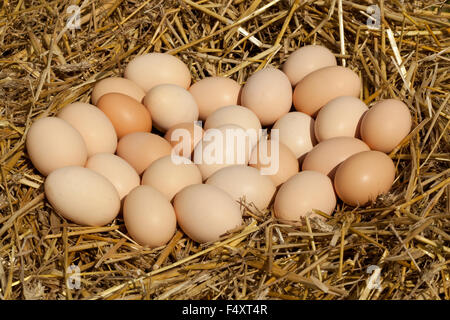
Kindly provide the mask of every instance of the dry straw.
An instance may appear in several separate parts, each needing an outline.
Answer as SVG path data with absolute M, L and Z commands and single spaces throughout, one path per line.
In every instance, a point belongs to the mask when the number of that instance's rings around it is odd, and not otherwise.
M 257 0 L 103 1 L 3 1 L 0 11 L 0 182 L 0 299 L 450 299 L 450 137 L 449 133 L 450 9 L 441 1 L 352 1 L 340 0 L 318 1 Z M 258 212 L 243 203 L 246 225 L 213 244 L 197 245 L 179 231 L 167 246 L 150 250 L 139 246 L 128 237 L 120 217 L 111 225 L 99 228 L 81 227 L 62 220 L 43 198 L 43 179 L 33 167 L 24 148 L 24 137 L 32 122 L 39 117 L 52 115 L 72 101 L 88 101 L 94 81 L 113 75 L 121 75 L 127 62 L 135 55 L 150 52 L 170 52 L 187 63 L 195 80 L 212 75 L 226 75 L 243 83 L 251 73 L 268 65 L 279 67 L 294 49 L 312 43 L 325 45 L 337 55 L 339 63 L 359 72 L 363 80 L 362 99 L 369 104 L 384 98 L 399 98 L 406 102 L 413 116 L 415 129 L 390 155 L 397 166 L 397 177 L 391 192 L 367 207 L 353 208 L 340 204 L 332 217 L 325 215 L 327 222 L 307 221 L 301 227 L 275 220 L 272 211 Z M 65 11 L 71 3 L 81 6 L 81 29 L 72 30 L 65 27 L 70 15 Z M 380 7 L 380 29 L 369 29 L 368 25 L 378 18 L 368 8 L 376 2 Z M 70 271 L 79 266 L 79 290 L 66 283 L 77 283 Z

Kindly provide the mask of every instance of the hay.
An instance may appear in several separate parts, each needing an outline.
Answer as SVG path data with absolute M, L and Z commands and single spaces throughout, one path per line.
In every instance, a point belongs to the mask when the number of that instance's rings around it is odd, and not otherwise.
M 57 1 L 4 1 L 0 13 L 0 156 L 1 172 L 0 217 L 0 298 L 5 299 L 450 299 L 450 192 L 449 79 L 450 11 L 449 6 L 437 1 L 380 1 L 381 30 L 368 30 L 368 7 L 376 1 L 279 1 L 205 0 L 195 1 L 71 1 L 81 6 L 81 30 L 65 30 L 68 3 Z M 245 211 L 246 225 L 215 244 L 198 245 L 178 231 L 168 246 L 151 250 L 140 247 L 127 236 L 122 219 L 102 228 L 87 228 L 68 223 L 55 214 L 43 196 L 43 178 L 33 167 L 24 148 L 24 136 L 33 120 L 56 112 L 72 101 L 88 101 L 94 81 L 113 75 L 121 75 L 127 62 L 135 55 L 155 51 L 175 54 L 187 63 L 195 80 L 212 75 L 226 75 L 242 83 L 251 73 L 268 65 L 279 67 L 291 52 L 300 46 L 313 43 L 323 44 L 336 53 L 339 63 L 357 71 L 363 79 L 362 99 L 369 104 L 383 98 L 396 97 L 408 103 L 414 120 L 414 130 L 391 155 L 397 167 L 397 177 L 391 192 L 365 208 L 352 208 L 339 203 L 334 215 L 324 223 L 310 220 L 302 226 L 290 225 L 275 220 L 271 211 L 257 213 L 249 205 Z M 66 284 L 72 275 L 68 268 L 72 265 L 80 266 L 81 289 L 72 289 Z

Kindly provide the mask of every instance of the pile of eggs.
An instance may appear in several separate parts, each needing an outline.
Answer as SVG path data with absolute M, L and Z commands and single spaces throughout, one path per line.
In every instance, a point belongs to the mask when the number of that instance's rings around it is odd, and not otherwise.
M 174 235 L 177 225 L 193 240 L 202 243 L 218 240 L 223 234 L 241 226 L 243 222 L 239 201 L 244 200 L 260 212 L 267 209 L 273 201 L 274 213 L 279 220 L 300 221 L 307 216 L 322 217 L 313 210 L 333 214 L 338 196 L 344 203 L 354 206 L 366 205 L 391 189 L 395 175 L 395 165 L 388 155 L 410 132 L 412 119 L 408 108 L 403 102 L 393 99 L 380 100 L 370 108 L 360 99 L 361 79 L 353 70 L 338 65 L 332 52 L 323 46 L 312 45 L 300 48 L 289 56 L 281 70 L 271 67 L 254 72 L 242 86 L 232 79 L 221 77 L 207 77 L 191 85 L 191 75 L 187 66 L 176 57 L 162 53 L 151 53 L 135 57 L 126 67 L 123 77 L 104 78 L 95 84 L 91 97 L 91 103 L 75 102 L 63 107 L 55 117 L 44 117 L 35 121 L 28 130 L 26 144 L 29 157 L 37 170 L 46 177 L 44 187 L 46 197 L 57 213 L 75 223 L 88 226 L 101 226 L 110 223 L 121 213 L 129 235 L 142 246 L 157 247 L 166 244 Z M 212 148 L 214 138 L 231 132 L 242 138 L 245 154 L 238 156 L 238 145 L 224 139 L 217 149 Z M 221 161 L 208 161 L 207 152 L 219 151 Z M 275 170 L 266 170 L 275 164 Z M 264 131 L 270 130 L 270 137 Z

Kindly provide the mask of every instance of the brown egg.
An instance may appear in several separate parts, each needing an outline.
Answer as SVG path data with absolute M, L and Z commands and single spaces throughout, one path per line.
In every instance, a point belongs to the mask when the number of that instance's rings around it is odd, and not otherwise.
M 258 169 L 243 165 L 234 165 L 219 170 L 209 177 L 205 183 L 218 187 L 226 192 L 236 201 L 245 200 L 245 202 L 255 207 L 260 211 L 261 211 L 267 208 L 276 190 L 275 185 L 269 177 L 260 173 Z
M 380 195 L 388 192 L 394 182 L 395 174 L 395 167 L 393 161 L 384 153 L 377 151 L 365 151 L 354 155 L 345 160 L 338 168 L 334 180 L 334 185 L 338 196 L 346 203 L 353 206 L 361 206 L 375 200 Z
M 165 134 L 164 138 L 172 144 L 174 155 L 179 155 L 188 158 L 190 158 L 195 146 L 201 141 L 204 132 L 201 126 L 200 126 L 192 122 L 190 123 L 181 123 L 174 126 L 169 129 Z
M 126 161 L 119 156 L 108 153 L 97 153 L 87 160 L 85 167 L 94 171 L 100 174 L 109 180 L 113 184 L 117 191 L 121 200 L 133 189 L 140 185 L 140 178 L 133 167 Z
M 240 164 L 243 165 L 247 165 L 250 156 L 251 148 L 249 137 L 243 128 L 236 125 L 228 124 L 217 128 L 213 128 L 206 130 L 201 142 L 198 143 L 194 150 L 193 155 L 194 162 L 199 168 L 204 181 L 205 180 L 218 170 L 228 166 Z
M 87 159 L 87 147 L 81 134 L 66 121 L 56 117 L 45 117 L 37 120 L 33 123 L 28 131 L 26 139 L 26 148 L 29 156 L 35 168 L 42 174 L 46 176 L 56 169 L 68 166 L 84 166 Z
M 336 59 L 333 53 L 326 47 L 318 45 L 308 45 L 300 48 L 291 53 L 283 65 L 282 70 L 288 77 L 292 86 L 294 86 L 307 75 L 314 71 L 325 67 L 338 65 Z
M 330 101 L 322 108 L 320 110 L 315 120 L 315 134 L 318 141 L 323 141 L 331 138 L 344 136 L 357 138 L 361 135 L 359 133 L 361 120 L 363 115 L 368 109 L 365 103 L 356 97 L 348 96 L 341 96 Z
M 316 143 L 314 132 L 314 120 L 307 114 L 300 112 L 289 112 L 276 121 L 271 132 L 275 130 L 279 130 L 279 141 L 286 145 L 294 154 L 299 159 L 308 153 Z
M 79 102 L 75 102 L 66 106 L 58 113 L 58 117 L 66 121 L 76 129 L 82 136 L 85 142 L 87 148 L 88 156 L 89 157 L 97 153 L 101 153 L 105 152 L 110 153 L 115 153 L 117 146 L 117 136 L 114 127 L 108 117 L 100 110 L 91 104 Z
M 126 67 L 124 73 L 124 77 L 138 84 L 146 93 L 155 86 L 161 84 L 175 84 L 187 89 L 189 88 L 191 81 L 191 75 L 187 66 L 178 58 L 169 54 L 163 53 L 157 53 L 155 52 L 137 56 L 130 61 Z
M 387 99 L 379 102 L 372 106 L 364 116 L 361 123 L 361 138 L 367 143 L 371 149 L 387 153 L 392 151 L 410 132 L 412 121 L 410 112 L 407 106 L 401 101 L 394 99 Z
M 336 199 L 332 182 L 329 177 L 321 173 L 314 171 L 302 171 L 289 179 L 281 186 L 276 196 L 274 206 L 274 214 L 278 219 L 294 221 L 301 221 L 301 217 L 315 217 L 324 218 L 311 210 L 315 209 L 331 215 L 336 205 Z
M 174 234 L 176 230 L 176 217 L 175 212 L 170 202 L 158 191 L 152 187 L 146 185 L 136 187 L 129 193 L 124 202 L 123 213 L 124 221 L 127 231 L 136 242 L 143 246 L 153 248 L 167 244 Z
M 254 147 L 250 158 L 249 165 L 260 170 L 261 174 L 266 175 L 271 178 L 276 187 L 278 186 L 294 175 L 299 172 L 299 164 L 297 159 L 290 149 L 281 142 L 274 142 L 271 140 L 261 139 L 257 146 Z
M 190 92 L 194 97 L 197 103 L 199 110 L 199 118 L 204 120 L 212 113 L 216 110 L 224 106 L 239 104 L 239 96 L 241 87 L 237 82 L 232 79 L 223 77 L 207 77 L 193 84 L 189 89 Z
M 71 221 L 81 225 L 99 227 L 107 224 L 113 221 L 119 212 L 120 208 L 120 202 L 119 195 L 115 188 L 109 180 L 95 171 L 83 167 L 75 166 L 68 166 L 52 171 L 46 179 L 44 185 L 46 198 L 58 214 Z
M 137 132 L 149 132 L 152 127 L 152 120 L 150 114 L 144 105 L 143 105 L 136 100 L 126 95 L 119 93 L 107 93 L 100 98 L 97 104 L 98 108 L 103 111 L 113 124 L 119 139 L 130 133 Z
M 257 142 L 262 133 L 261 128 L 261 124 L 258 118 L 254 112 L 249 109 L 242 106 L 236 105 L 231 105 L 229 106 L 221 107 L 208 116 L 205 122 L 204 126 L 205 130 L 212 128 L 217 128 L 223 125 L 234 124 L 239 126 L 246 130 L 250 137 L 253 147 Z
M 216 241 L 224 234 L 229 231 L 238 227 L 242 224 L 242 215 L 238 203 L 233 200 L 231 196 L 216 186 L 205 184 L 198 184 L 188 186 L 179 192 L 175 197 L 173 202 L 179 226 L 193 240 L 200 243 Z
M 142 184 L 151 186 L 162 193 L 170 202 L 176 194 L 185 187 L 194 184 L 202 184 L 202 177 L 200 172 L 196 165 L 194 164 L 188 159 L 174 155 L 169 155 L 156 160 L 144 171 L 142 178 Z
M 166 155 L 170 155 L 172 148 L 169 142 L 163 138 L 155 134 L 144 132 L 137 132 L 133 133 L 130 133 L 119 140 L 117 151 L 117 155 L 126 160 L 130 164 L 132 165 L 139 175 L 152 164 L 152 162 Z
M 269 67 L 258 71 L 249 77 L 242 90 L 241 97 L 241 104 L 250 109 L 258 116 L 262 125 L 265 126 L 272 124 L 285 114 L 288 113 L 292 105 L 292 87 L 288 78 L 283 72 L 272 67 Z
M 307 114 L 313 116 L 325 105 L 334 98 L 341 96 L 351 96 L 358 97 L 361 89 L 361 80 L 358 75 L 353 71 L 351 69 L 340 66 L 330 66 L 314 71 L 306 76 L 296 85 L 293 96 L 293 102 L 296 110 Z
M 125 78 L 119 77 L 109 77 L 96 82 L 91 95 L 91 101 L 95 106 L 102 95 L 113 92 L 120 93 L 127 95 L 135 99 L 140 103 L 145 95 L 144 90 L 131 80 Z
M 303 162 L 302 167 L 303 170 L 310 170 L 317 171 L 329 176 L 332 180 L 338 165 L 354 154 L 365 151 L 369 151 L 370 149 L 364 142 L 358 139 L 350 137 L 336 137 L 321 142 L 314 147 L 306 156 Z
M 162 84 L 153 87 L 152 89 L 147 92 L 143 101 L 145 106 L 147 107 L 152 117 L 153 125 L 161 131 L 165 132 L 172 127 L 178 124 L 188 122 L 193 122 L 197 120 L 199 112 L 197 104 L 193 96 L 185 89 L 177 85 L 169 84 Z

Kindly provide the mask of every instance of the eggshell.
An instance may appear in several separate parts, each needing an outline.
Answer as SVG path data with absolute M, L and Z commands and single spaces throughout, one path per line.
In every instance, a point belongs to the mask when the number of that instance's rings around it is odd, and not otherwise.
M 103 111 L 113 124 L 119 139 L 130 133 L 137 132 L 149 132 L 152 127 L 152 120 L 150 114 L 144 105 L 129 96 L 119 93 L 108 93 L 99 98 L 97 105 L 99 109 Z
M 287 146 L 294 154 L 298 158 L 302 157 L 311 150 L 316 143 L 314 132 L 314 119 L 302 112 L 289 112 L 280 118 L 274 125 L 272 129 L 279 129 L 279 141 Z
M 142 184 L 151 186 L 160 192 L 170 201 L 171 201 L 177 192 L 189 185 L 202 183 L 202 176 L 197 166 L 188 159 L 173 155 L 165 156 L 153 162 L 144 172 L 142 178 Z
M 358 98 L 350 96 L 342 96 L 334 99 L 329 102 L 322 108 L 320 110 L 315 120 L 315 136 L 318 141 L 323 141 L 331 138 L 344 136 L 360 138 L 360 125 L 363 114 L 369 109 L 366 104 Z
M 292 88 L 288 78 L 281 70 L 270 67 L 258 71 L 251 75 L 243 87 L 241 95 L 241 104 L 246 107 L 252 110 L 258 117 L 263 126 L 271 125 L 290 110 L 292 103 Z
M 155 134 L 143 132 L 135 132 L 125 136 L 119 140 L 117 151 L 117 155 L 126 160 L 136 171 L 139 175 L 156 160 L 171 153 L 171 146 L 169 142 L 163 138 Z
M 388 192 L 394 182 L 395 174 L 395 166 L 392 160 L 384 153 L 377 151 L 367 151 L 355 154 L 343 162 L 337 169 L 334 181 L 334 185 L 338 196 L 346 203 L 353 206 L 361 206 L 375 200 L 380 195 Z
M 292 86 L 294 86 L 307 75 L 319 69 L 330 66 L 336 66 L 337 62 L 333 53 L 326 47 L 319 45 L 308 45 L 300 48 L 291 53 L 283 65 L 282 70 L 288 77 Z
M 275 185 L 269 177 L 261 174 L 258 169 L 252 167 L 241 165 L 234 165 L 219 170 L 207 179 L 206 183 L 218 187 L 226 192 L 236 201 L 244 200 L 247 203 L 254 206 L 261 211 L 267 208 L 276 190 Z
M 164 137 L 167 141 L 169 141 L 173 148 L 172 151 L 173 154 L 182 156 L 188 158 L 190 158 L 195 146 L 201 141 L 204 132 L 201 126 L 200 126 L 192 122 L 190 123 L 181 123 L 174 126 L 169 129 L 166 133 Z
M 190 92 L 180 86 L 171 84 L 163 84 L 152 87 L 152 89 L 148 91 L 143 100 L 152 117 L 153 125 L 161 131 L 165 132 L 170 128 L 178 124 L 186 122 L 193 122 L 197 120 L 199 112 L 197 104 Z
M 170 202 L 158 190 L 146 185 L 134 188 L 125 199 L 123 211 L 124 222 L 128 232 L 134 240 L 142 246 L 154 248 L 167 244 L 174 234 L 176 230 L 176 217 L 175 212 Z
M 254 147 L 250 157 L 249 165 L 260 170 L 261 174 L 269 176 L 276 187 L 283 183 L 292 176 L 299 172 L 299 162 L 291 150 L 281 142 L 264 139 L 261 139 L 259 143 Z
M 179 226 L 192 240 L 202 243 L 215 241 L 219 240 L 220 236 L 233 229 L 239 227 L 242 223 L 242 217 L 238 203 L 234 201 L 230 195 L 216 186 L 205 184 L 197 184 L 188 186 L 179 192 L 175 197 L 173 202 Z
M 47 199 L 55 210 L 58 213 L 65 218 L 78 224 L 89 226 L 103 226 L 113 221 L 119 212 L 120 208 L 120 202 L 119 195 L 111 182 L 106 178 L 92 170 L 83 167 L 75 166 L 67 166 L 56 170 L 49 174 L 44 183 L 45 194 Z
M 340 66 L 330 66 L 314 71 L 306 76 L 296 85 L 293 96 L 293 102 L 296 110 L 312 116 L 316 114 L 321 108 L 334 98 L 341 96 L 351 96 L 358 97 L 361 89 L 361 78 L 353 71 L 351 69 Z
M 101 153 L 105 152 L 110 153 L 114 153 L 117 147 L 117 136 L 114 128 L 108 117 L 100 110 L 96 107 L 90 104 L 80 102 L 76 102 L 66 106 L 58 113 L 58 117 L 66 121 L 80 133 L 83 138 L 87 148 L 87 152 L 89 157 L 97 153 Z
M 252 142 L 252 146 L 256 145 L 257 142 L 262 133 L 261 128 L 261 124 L 258 118 L 254 112 L 249 109 L 242 106 L 236 105 L 232 105 L 228 106 L 222 107 L 212 113 L 206 120 L 204 126 L 205 130 L 212 128 L 217 128 L 223 125 L 230 124 L 234 124 L 239 126 L 246 130 L 250 137 Z
M 140 185 L 140 178 L 133 167 L 126 161 L 119 156 L 108 153 L 97 153 L 87 160 L 85 167 L 94 171 L 100 174 L 109 180 L 113 184 L 117 191 L 121 200 L 133 189 Z
M 37 120 L 32 124 L 28 131 L 26 139 L 26 147 L 29 156 L 35 168 L 42 174 L 46 176 L 56 169 L 68 166 L 84 166 L 87 159 L 87 148 L 85 143 L 81 134 L 66 121 L 56 117 L 45 117 Z
M 119 77 L 108 77 L 110 78 L 105 78 L 97 82 L 96 83 L 91 94 L 91 101 L 95 106 L 102 95 L 113 92 L 120 93 L 124 94 L 133 98 L 139 102 L 141 102 L 145 94 L 144 90 L 131 80 L 125 78 Z
M 199 118 L 204 120 L 212 113 L 216 110 L 224 106 L 239 104 L 239 98 L 241 87 L 237 82 L 232 79 L 223 77 L 207 77 L 191 85 L 189 90 L 197 102 L 199 110 Z
M 379 102 L 372 106 L 364 116 L 361 123 L 361 138 L 367 143 L 371 149 L 387 153 L 392 151 L 409 133 L 412 125 L 412 120 L 410 112 L 407 106 L 401 101 L 394 99 L 387 99 Z
M 193 156 L 194 162 L 198 166 L 204 181 L 215 172 L 222 168 L 229 166 L 238 164 L 247 165 L 251 151 L 250 139 L 246 132 L 242 127 L 233 124 L 230 124 L 206 130 L 201 142 L 198 143 L 194 150 Z
M 365 151 L 369 151 L 370 149 L 364 142 L 356 138 L 348 137 L 336 137 L 321 142 L 314 147 L 306 156 L 303 162 L 302 167 L 303 170 L 310 170 L 317 171 L 329 176 L 332 180 L 338 165 L 354 154 Z
M 191 81 L 191 74 L 186 64 L 176 57 L 165 53 L 158 53 L 154 52 L 134 57 L 128 64 L 125 69 L 124 73 L 124 77 L 138 84 L 146 93 L 155 86 L 161 84 L 175 84 L 187 89 L 189 88 Z
M 302 171 L 289 179 L 281 186 L 276 196 L 274 204 L 274 214 L 278 219 L 294 221 L 301 221 L 302 217 L 313 217 L 324 218 L 311 210 L 315 209 L 331 215 L 336 205 L 336 199 L 332 182 L 329 177 L 319 172 L 313 171 Z

